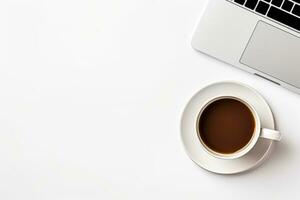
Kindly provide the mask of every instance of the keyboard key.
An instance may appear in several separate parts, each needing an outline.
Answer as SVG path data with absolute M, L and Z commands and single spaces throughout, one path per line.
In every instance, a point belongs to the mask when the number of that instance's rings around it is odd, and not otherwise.
M 245 3 L 245 7 L 246 7 L 253 10 L 255 8 L 258 1 L 259 0 L 247 0 L 246 5 Z
M 287 11 L 290 12 L 294 4 L 294 3 L 288 0 L 287 0 L 283 3 L 282 8 L 283 9 Z
M 293 10 L 292 13 L 300 17 L 300 6 L 299 5 L 295 5 Z
M 273 6 L 272 5 L 267 15 L 269 17 L 284 24 L 293 28 L 299 31 L 300 31 L 300 18 L 297 18 L 297 17 L 290 14 L 277 8 Z
M 234 0 L 234 2 L 235 2 L 242 5 L 245 3 L 245 0 Z
M 283 1 L 284 0 L 272 0 L 272 4 L 276 6 L 280 7 Z
M 262 1 L 260 1 L 257 6 L 256 9 L 257 12 L 264 15 L 266 14 L 269 8 L 269 4 L 266 3 Z

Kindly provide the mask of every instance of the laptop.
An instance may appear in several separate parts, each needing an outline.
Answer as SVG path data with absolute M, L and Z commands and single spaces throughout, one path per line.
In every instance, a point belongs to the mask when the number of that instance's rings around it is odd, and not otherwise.
M 209 0 L 201 18 L 196 27 L 192 40 L 192 44 L 193 48 L 260 77 L 291 90 L 300 94 L 300 0 Z

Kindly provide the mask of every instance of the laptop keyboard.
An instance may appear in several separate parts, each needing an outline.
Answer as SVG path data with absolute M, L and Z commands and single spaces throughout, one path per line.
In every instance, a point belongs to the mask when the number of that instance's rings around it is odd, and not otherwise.
M 300 0 L 233 0 L 235 3 L 253 11 L 254 12 L 281 23 L 294 29 L 298 31 L 300 31 Z

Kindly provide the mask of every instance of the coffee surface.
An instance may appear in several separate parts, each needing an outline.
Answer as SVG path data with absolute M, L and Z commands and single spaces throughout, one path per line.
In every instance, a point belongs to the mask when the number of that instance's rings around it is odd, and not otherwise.
M 255 122 L 254 117 L 250 109 L 246 105 L 239 101 L 234 99 L 226 98 L 228 99 L 223 99 L 217 100 L 206 107 L 203 112 L 199 120 L 198 127 L 199 135 L 206 146 L 215 151 L 220 153 L 227 154 L 233 153 L 241 149 L 248 144 L 252 137 L 254 132 L 255 126 Z

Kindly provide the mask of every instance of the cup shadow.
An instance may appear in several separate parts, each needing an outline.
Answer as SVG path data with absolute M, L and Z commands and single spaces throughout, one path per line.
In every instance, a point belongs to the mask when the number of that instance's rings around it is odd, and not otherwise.
M 278 171 L 282 172 L 284 169 L 288 170 L 289 164 L 289 160 L 293 157 L 291 153 L 292 152 L 291 147 L 287 141 L 281 141 L 279 142 L 275 142 L 273 148 L 268 156 L 260 163 L 256 166 L 251 169 L 244 172 L 233 174 L 221 174 L 210 172 L 200 167 L 195 163 L 194 163 L 197 168 L 205 173 L 210 174 L 216 176 L 234 177 L 238 177 L 256 174 L 260 174 L 262 173 L 266 176 L 271 175 L 269 176 L 274 176 L 274 172 Z
M 274 171 L 278 171 L 282 172 L 282 170 L 289 167 L 289 160 L 291 159 L 292 155 L 292 151 L 291 147 L 287 141 L 282 141 L 280 142 L 274 142 L 274 144 L 273 148 L 270 153 L 260 164 L 249 170 L 241 173 L 235 174 L 232 176 L 242 176 L 250 174 L 260 173 L 264 173 L 266 175 L 270 174 L 272 176 L 274 175 Z

